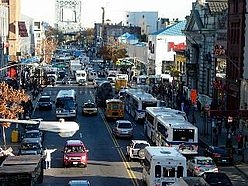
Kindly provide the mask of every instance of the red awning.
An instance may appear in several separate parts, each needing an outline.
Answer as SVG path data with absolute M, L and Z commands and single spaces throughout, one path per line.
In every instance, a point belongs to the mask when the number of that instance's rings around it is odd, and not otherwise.
M 24 21 L 20 21 L 18 22 L 19 36 L 22 37 L 28 37 L 28 34 L 25 23 Z

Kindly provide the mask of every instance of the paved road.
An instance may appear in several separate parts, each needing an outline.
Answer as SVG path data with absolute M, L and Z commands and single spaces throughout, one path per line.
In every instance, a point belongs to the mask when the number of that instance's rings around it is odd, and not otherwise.
M 52 155 L 52 169 L 48 170 L 45 170 L 45 174 L 44 183 L 39 186 L 45 186 L 66 185 L 70 179 L 89 179 L 93 185 L 101 186 L 102 185 L 117 185 L 121 186 L 132 185 L 142 185 L 141 180 L 142 167 L 139 162 L 129 162 L 125 163 L 124 155 L 126 146 L 130 141 L 126 140 L 112 138 L 111 131 L 112 123 L 107 123 L 104 121 L 100 112 L 98 116 L 86 117 L 79 114 L 76 121 L 80 123 L 80 129 L 73 137 L 73 139 L 78 138 L 82 139 L 90 150 L 89 155 L 89 164 L 87 168 L 62 168 L 62 151 L 64 143 L 67 138 L 62 138 L 56 134 L 47 132 L 45 135 L 45 146 L 58 149 Z M 220 167 L 220 170 L 228 174 L 234 185 L 244 185 L 248 182 L 247 178 L 240 174 L 234 166 L 228 167 Z M 80 107 L 84 101 L 88 101 L 88 99 L 92 99 L 93 88 L 79 87 L 73 85 L 72 87 L 78 92 L 78 99 L 79 111 L 81 111 Z M 56 120 L 54 110 L 52 111 L 36 111 L 34 114 L 34 118 L 43 118 L 46 120 Z M 53 99 L 54 99 L 59 89 L 69 88 L 65 86 L 57 86 L 53 87 L 49 87 L 44 90 L 44 94 L 51 95 Z M 143 125 L 136 124 L 135 129 L 135 139 L 146 139 L 143 133 Z M 129 120 L 128 116 L 126 116 Z
M 111 123 L 107 123 L 103 120 L 101 112 L 96 116 L 81 116 L 81 107 L 84 102 L 92 98 L 93 88 L 72 86 L 78 93 L 77 97 L 79 109 L 78 116 L 76 120 L 80 125 L 79 131 L 71 138 L 62 138 L 57 134 L 46 132 L 44 145 L 49 148 L 55 148 L 58 150 L 52 154 L 52 169 L 48 170 L 45 170 L 45 177 L 43 185 L 62 185 L 68 183 L 69 180 L 74 179 L 88 179 L 94 185 L 121 185 L 135 185 L 136 179 L 131 179 L 130 177 L 137 177 L 133 171 L 129 170 L 130 166 L 141 167 L 139 162 L 135 162 L 131 165 L 125 163 L 124 156 L 122 150 L 130 142 L 127 140 L 115 140 L 111 134 Z M 87 168 L 79 168 L 75 167 L 71 168 L 62 168 L 62 153 L 64 142 L 68 139 L 82 139 L 89 150 L 89 163 Z M 34 118 L 45 118 L 45 120 L 56 120 L 53 108 L 53 111 L 36 111 L 34 114 Z M 62 88 L 62 87 L 50 87 L 45 90 L 43 94 L 49 94 L 54 99 L 58 90 Z M 63 88 L 69 88 L 64 86 Z M 140 169 L 137 174 L 141 171 Z

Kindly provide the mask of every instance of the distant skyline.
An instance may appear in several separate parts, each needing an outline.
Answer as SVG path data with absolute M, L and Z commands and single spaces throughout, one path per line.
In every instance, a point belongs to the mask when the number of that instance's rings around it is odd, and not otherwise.
M 82 27 L 94 27 L 94 23 L 101 23 L 102 19 L 102 6 L 105 10 L 105 20 L 110 19 L 112 24 L 118 23 L 123 20 L 123 18 L 125 11 L 139 11 L 149 11 L 158 12 L 159 17 L 168 18 L 171 20 L 174 18 L 178 18 L 180 20 L 184 20 L 187 15 L 190 15 L 190 11 L 192 8 L 192 2 L 195 2 L 197 0 L 82 0 L 82 7 L 81 11 L 82 19 Z M 45 21 L 52 25 L 55 20 L 55 0 L 20 0 L 21 4 L 21 13 L 28 16 L 41 21 Z

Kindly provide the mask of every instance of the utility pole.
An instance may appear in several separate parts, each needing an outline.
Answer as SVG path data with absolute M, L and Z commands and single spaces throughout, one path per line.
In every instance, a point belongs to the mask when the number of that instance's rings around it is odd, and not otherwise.
M 105 15 L 105 11 L 104 7 L 100 7 L 102 8 L 102 26 L 101 35 L 102 41 L 102 45 L 103 47 L 104 39 L 104 27 L 105 21 L 104 23 Z

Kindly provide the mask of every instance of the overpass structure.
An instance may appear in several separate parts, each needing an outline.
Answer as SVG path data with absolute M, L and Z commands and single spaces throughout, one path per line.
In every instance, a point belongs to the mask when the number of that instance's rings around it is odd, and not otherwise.
M 55 3 L 55 22 L 57 29 L 61 31 L 65 34 L 70 33 L 81 31 L 81 26 L 82 28 L 81 22 L 82 24 L 81 17 L 81 1 L 83 0 L 56 0 Z

